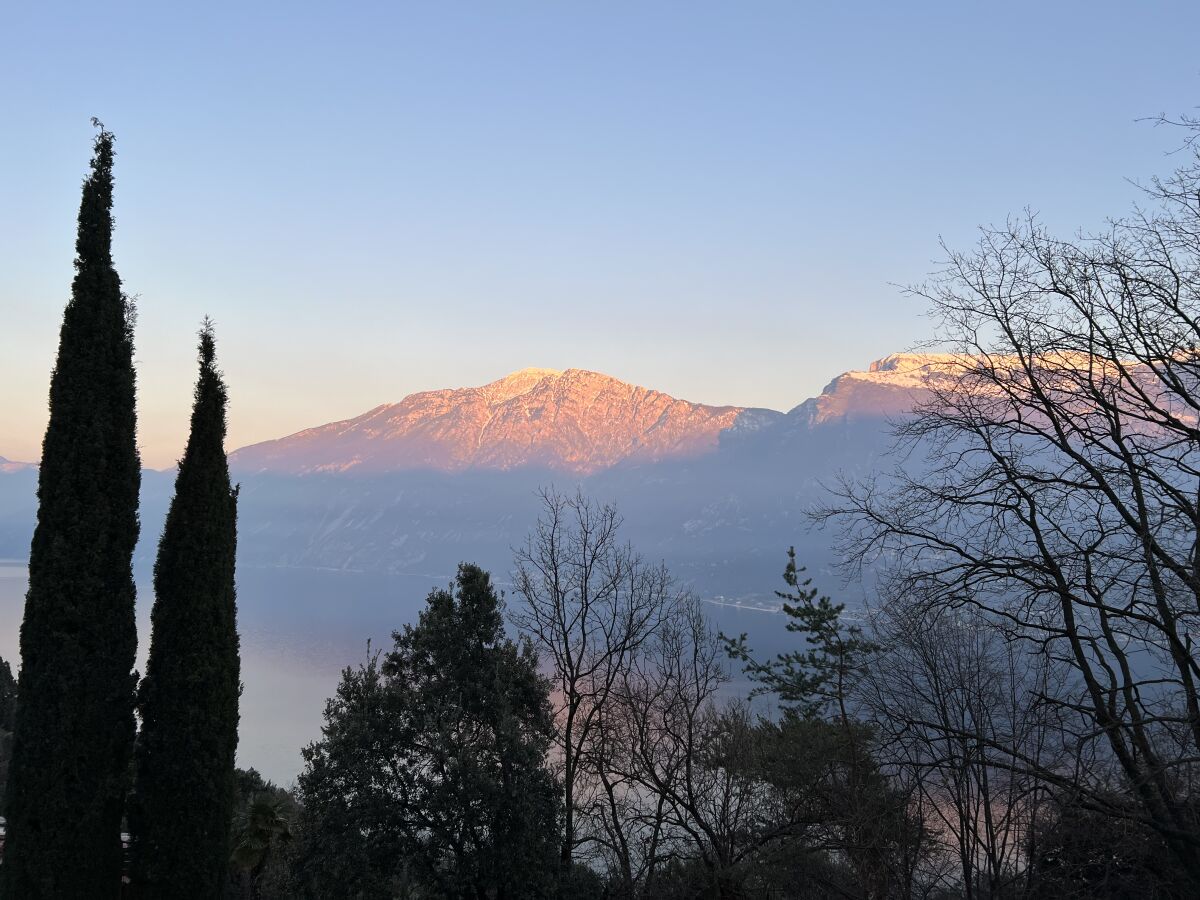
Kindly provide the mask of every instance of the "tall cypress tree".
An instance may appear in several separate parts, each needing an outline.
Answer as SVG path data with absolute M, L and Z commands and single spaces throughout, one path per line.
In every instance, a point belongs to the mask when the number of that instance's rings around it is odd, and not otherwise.
M 235 591 L 236 491 L 232 489 L 224 450 L 227 392 L 216 365 L 212 324 L 206 321 L 200 336 L 200 366 L 188 445 L 178 470 L 174 497 L 159 546 L 154 575 L 155 601 L 152 612 L 152 638 L 146 674 L 138 693 L 143 724 L 137 747 L 137 781 L 130 819 L 138 896 L 158 898 L 220 898 L 229 872 L 231 824 L 235 789 L 234 766 L 238 724 L 239 662 Z
M 7 800 L 8 833 L 2 875 L 6 898 L 113 898 L 119 893 L 122 858 L 120 829 L 134 735 L 135 592 L 131 559 L 138 536 L 139 459 L 135 441 L 136 419 L 131 310 L 112 262 L 113 135 L 101 127 L 79 209 L 73 293 L 63 316 L 58 355 L 50 387 L 50 418 L 43 445 L 38 489 L 39 509 L 29 562 L 29 584 L 20 638 L 21 668 Z

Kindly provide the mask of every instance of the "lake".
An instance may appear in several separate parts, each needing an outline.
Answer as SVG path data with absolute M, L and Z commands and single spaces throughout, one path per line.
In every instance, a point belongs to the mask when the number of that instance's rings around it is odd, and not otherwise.
M 290 784 L 303 766 L 299 748 L 319 737 L 325 700 L 334 692 L 343 668 L 366 659 L 368 639 L 374 647 L 390 648 L 390 633 L 415 619 L 432 587 L 447 585 L 453 575 L 386 575 L 320 570 L 241 567 L 237 575 L 243 685 L 238 765 L 255 768 L 279 784 Z M 15 667 L 19 657 L 19 633 L 28 573 L 24 562 L 0 560 L 0 655 Z M 766 654 L 782 649 L 783 623 L 777 614 L 716 603 L 705 605 L 717 626 L 733 635 L 744 630 L 761 639 L 759 647 Z M 144 669 L 149 639 L 150 583 L 148 571 L 138 578 L 139 671 Z
M 239 610 L 243 684 L 238 765 L 256 768 L 270 779 L 289 785 L 301 768 L 300 747 L 319 737 L 324 700 L 335 690 L 342 668 L 365 659 L 369 638 L 375 646 L 390 646 L 391 631 L 414 619 L 432 585 L 450 580 L 418 576 L 386 576 L 299 570 L 249 569 L 238 572 Z M 0 561 L 0 655 L 15 667 L 19 657 L 19 634 L 28 574 L 24 563 Z M 150 584 L 148 577 L 138 580 L 139 671 L 144 669 L 149 637 Z

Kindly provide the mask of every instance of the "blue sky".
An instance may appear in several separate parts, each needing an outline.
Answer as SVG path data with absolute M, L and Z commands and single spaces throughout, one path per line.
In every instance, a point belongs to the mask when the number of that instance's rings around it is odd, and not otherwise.
M 1179 135 L 1135 119 L 1194 110 L 1200 101 L 1200 4 L 1193 3 L 506 3 L 8 3 L 0 14 L 0 248 L 0 456 L 36 457 L 62 307 L 70 285 L 74 216 L 95 114 L 118 135 L 116 263 L 129 291 L 138 295 L 141 437 L 146 463 L 164 467 L 181 453 L 190 399 L 196 328 L 205 313 L 214 316 L 231 391 L 231 447 L 351 415 L 419 389 L 482 383 L 524 366 L 593 368 L 693 400 L 788 408 L 820 390 L 831 377 L 928 337 L 922 306 L 891 285 L 915 282 L 937 266 L 939 235 L 958 247 L 972 242 L 975 227 L 1031 206 L 1062 231 L 1098 225 L 1137 199 L 1133 180 L 1170 170 Z

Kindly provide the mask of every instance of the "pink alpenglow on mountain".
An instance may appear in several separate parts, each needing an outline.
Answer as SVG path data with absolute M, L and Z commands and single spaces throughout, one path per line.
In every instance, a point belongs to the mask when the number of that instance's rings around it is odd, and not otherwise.
M 867 371 L 849 371 L 832 380 L 820 396 L 805 401 L 790 412 L 789 416 L 802 420 L 806 427 L 818 426 L 832 420 L 871 418 L 898 418 L 910 413 L 917 404 L 928 399 L 931 389 L 948 386 L 961 377 L 964 369 L 972 365 L 971 357 L 958 354 L 934 353 L 898 353 L 872 362 Z
M 477 468 L 502 470 L 534 465 L 583 475 L 626 462 L 651 462 L 669 458 L 701 455 L 717 448 L 721 432 L 740 422 L 778 414 L 729 406 L 716 407 L 687 402 L 595 372 L 580 370 L 523 369 L 485 386 L 412 394 L 398 403 L 382 405 L 358 417 L 310 429 L 283 438 L 246 447 L 231 455 L 231 463 L 244 472 L 264 471 L 295 474 L 325 472 L 380 472 L 416 469 L 455 471 Z

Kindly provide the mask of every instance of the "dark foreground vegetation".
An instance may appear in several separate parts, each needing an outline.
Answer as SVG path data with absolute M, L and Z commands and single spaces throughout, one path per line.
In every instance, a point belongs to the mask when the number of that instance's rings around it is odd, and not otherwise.
M 1153 205 L 1093 236 L 1062 242 L 1028 219 L 984 232 L 978 249 L 951 254 L 945 272 L 915 292 L 930 303 L 957 377 L 930 383 L 925 403 L 898 430 L 903 467 L 837 485 L 812 519 L 837 531 L 843 565 L 870 587 L 872 603 L 855 619 L 816 590 L 789 553 L 779 596 L 795 649 L 764 661 L 742 637 L 715 634 L 698 599 L 622 540 L 617 511 L 580 495 L 544 492 L 542 516 L 515 557 L 512 595 L 505 603 L 486 572 L 466 562 L 388 648 L 345 670 L 295 789 L 285 791 L 233 766 L 238 645 L 232 619 L 235 498 L 221 452 L 225 397 L 205 331 L 192 434 L 159 558 L 150 671 L 134 694 L 130 554 L 137 530 L 129 314 L 108 255 L 111 136 L 102 132 L 80 215 L 79 275 L 65 321 L 47 434 L 18 685 L 0 665 L 0 771 L 8 767 L 4 897 L 116 897 L 125 872 L 132 896 L 280 898 L 990 898 L 1187 898 L 1200 896 L 1200 671 L 1193 641 L 1200 621 L 1200 157 L 1147 189 Z M 132 831 L 132 867 L 121 864 L 122 816 Z M 111 495 L 94 490 L 99 477 L 115 479 Z M 144 722 L 134 750 L 134 702 Z
M 133 305 L 123 292 L 112 258 L 114 137 L 96 121 L 98 129 L 90 174 L 83 185 L 71 298 L 65 311 L 50 392 L 50 417 L 39 466 L 38 519 L 29 559 L 29 584 L 20 638 L 21 666 L 14 696 L 8 665 L 0 666 L 0 774 L 7 770 L 2 812 L 6 816 L 0 895 L 11 900 L 114 897 L 131 886 L 141 898 L 219 897 L 228 878 L 240 683 L 234 583 L 236 495 L 230 484 L 225 455 L 226 390 L 216 365 L 213 327 L 206 321 L 200 337 L 200 365 L 189 437 L 155 567 L 152 639 L 146 677 L 137 683 L 132 555 L 139 535 L 138 498 L 141 471 L 136 442 Z

